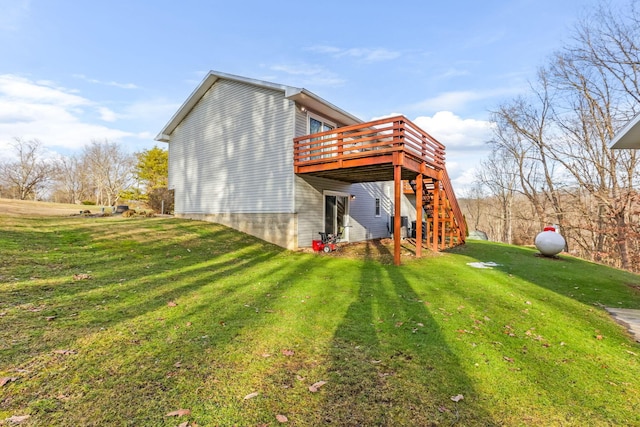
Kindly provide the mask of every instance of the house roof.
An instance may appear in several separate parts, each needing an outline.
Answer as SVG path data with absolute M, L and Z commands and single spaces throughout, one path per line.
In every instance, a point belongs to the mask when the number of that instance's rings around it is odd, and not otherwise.
M 610 149 L 640 149 L 640 114 L 637 115 L 624 126 L 614 137 L 610 143 Z
M 171 135 L 175 129 L 204 95 L 218 80 L 223 79 L 235 81 L 270 89 L 282 91 L 286 98 L 296 102 L 305 107 L 339 123 L 347 125 L 362 123 L 362 120 L 339 108 L 306 89 L 273 83 L 215 71 L 211 70 L 207 75 L 186 100 L 160 132 L 154 140 L 168 143 Z

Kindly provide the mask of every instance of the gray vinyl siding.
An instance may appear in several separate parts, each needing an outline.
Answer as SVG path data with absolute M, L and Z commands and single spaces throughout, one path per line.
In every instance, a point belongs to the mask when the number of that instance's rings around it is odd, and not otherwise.
M 356 197 L 353 206 L 353 215 L 358 217 L 358 222 L 366 228 L 365 239 L 388 237 L 390 220 L 393 210 L 393 183 L 385 182 L 370 182 L 355 185 L 362 188 L 363 195 L 361 203 Z M 380 197 L 381 209 L 381 213 L 380 217 L 375 217 L 375 199 Z
M 296 108 L 295 119 L 296 123 L 295 124 L 295 137 L 307 135 L 308 129 L 307 122 L 308 118 L 307 117 L 307 113 L 302 111 L 300 108 Z
M 175 189 L 175 213 L 293 213 L 293 201 L 294 181 L 292 151 L 293 147 L 294 103 L 284 98 L 284 92 L 238 82 L 221 79 L 212 86 L 173 132 L 169 145 L 169 185 Z
M 320 238 L 318 232 L 324 231 L 324 191 L 334 191 L 354 195 L 355 199 L 349 202 L 350 217 L 349 241 L 353 242 L 389 236 L 387 225 L 389 221 L 389 213 L 392 206 L 392 199 L 386 194 L 393 194 L 385 189 L 385 183 L 372 183 L 354 184 L 308 176 L 303 177 L 299 176 L 296 179 L 296 208 L 298 220 L 298 246 L 303 247 L 311 246 L 312 240 Z M 380 218 L 375 216 L 375 197 L 380 197 L 382 210 Z

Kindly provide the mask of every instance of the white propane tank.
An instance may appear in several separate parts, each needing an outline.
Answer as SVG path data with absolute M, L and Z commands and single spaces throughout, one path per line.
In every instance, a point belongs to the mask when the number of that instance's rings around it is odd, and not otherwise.
M 556 232 L 554 227 L 545 227 L 543 231 L 538 234 L 535 239 L 535 245 L 542 255 L 549 257 L 555 256 L 565 248 L 566 244 L 565 240 L 560 234 Z

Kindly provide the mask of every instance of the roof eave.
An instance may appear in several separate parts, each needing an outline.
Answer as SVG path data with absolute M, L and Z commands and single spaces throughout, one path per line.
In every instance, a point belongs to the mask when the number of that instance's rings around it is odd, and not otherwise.
M 637 115 L 631 120 L 614 136 L 609 145 L 610 149 L 640 149 L 640 114 Z
M 170 140 L 170 135 L 165 134 L 161 132 L 161 133 L 157 135 L 154 139 L 155 140 L 161 142 L 167 142 L 167 144 Z
M 305 89 L 297 89 L 299 90 L 285 92 L 285 97 L 298 103 L 306 107 L 311 110 L 316 112 L 343 125 L 349 125 L 362 123 L 363 121 L 357 117 L 347 112 L 332 104 L 311 92 Z

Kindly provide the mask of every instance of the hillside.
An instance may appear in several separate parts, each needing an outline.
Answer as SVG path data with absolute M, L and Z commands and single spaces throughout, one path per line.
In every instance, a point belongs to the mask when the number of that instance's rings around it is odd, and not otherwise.
M 290 252 L 216 224 L 162 218 L 0 217 L 0 420 L 29 416 L 21 425 L 277 425 L 286 422 L 292 425 L 640 425 L 640 346 L 605 313 L 604 306 L 640 308 L 639 276 L 564 256 L 557 259 L 538 258 L 533 249 L 470 241 L 466 246 L 417 260 L 407 256 L 399 267 L 376 261 L 386 248 L 374 242 L 349 252 L 349 257 Z M 475 262 L 499 263 L 491 269 L 478 269 L 467 264 Z

